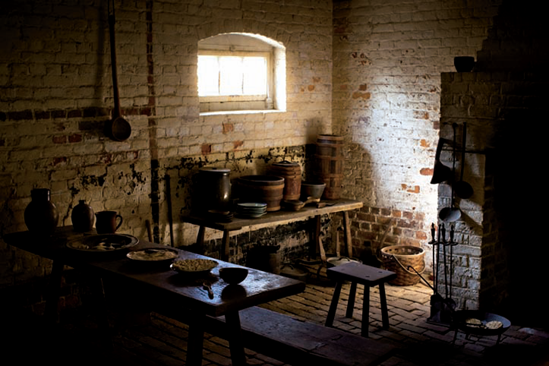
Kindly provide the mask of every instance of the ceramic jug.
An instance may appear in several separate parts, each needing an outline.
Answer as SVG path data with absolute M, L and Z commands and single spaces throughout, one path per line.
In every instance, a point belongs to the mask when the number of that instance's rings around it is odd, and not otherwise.
M 49 189 L 33 189 L 31 192 L 31 196 L 32 200 L 26 208 L 24 212 L 24 217 L 25 223 L 30 232 L 37 234 L 50 235 L 54 232 L 58 224 L 58 212 L 55 205 L 50 200 L 51 193 Z
M 86 204 L 85 200 L 79 200 L 79 202 L 73 209 L 71 215 L 71 219 L 74 230 L 80 232 L 87 232 L 92 230 L 95 219 L 94 211 L 93 211 L 92 207 Z
M 100 211 L 95 214 L 96 218 L 96 230 L 98 234 L 102 234 L 115 233 L 117 229 L 121 226 L 123 220 L 122 216 L 115 211 Z

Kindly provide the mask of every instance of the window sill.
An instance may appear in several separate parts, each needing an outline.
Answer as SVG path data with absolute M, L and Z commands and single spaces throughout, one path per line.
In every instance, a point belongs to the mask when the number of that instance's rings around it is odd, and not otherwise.
M 287 111 L 279 110 L 236 110 L 234 111 L 218 111 L 206 112 L 202 112 L 198 115 L 202 116 L 200 117 L 205 116 L 229 115 L 253 114 L 283 113 Z

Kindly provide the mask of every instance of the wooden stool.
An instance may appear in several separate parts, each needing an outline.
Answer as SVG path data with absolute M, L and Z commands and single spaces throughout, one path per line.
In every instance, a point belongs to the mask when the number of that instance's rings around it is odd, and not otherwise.
M 346 317 L 352 318 L 353 314 L 357 283 L 364 285 L 364 291 L 361 334 L 364 338 L 368 336 L 369 319 L 369 292 L 370 287 L 379 286 L 383 328 L 387 329 L 389 325 L 388 313 L 384 283 L 393 279 L 397 276 L 395 272 L 385 270 L 355 262 L 350 262 L 326 269 L 329 278 L 335 280 L 336 284 L 330 308 L 327 317 L 325 325 L 331 327 L 334 319 L 342 286 L 345 281 L 350 281 L 351 285 L 348 303 L 347 306 Z

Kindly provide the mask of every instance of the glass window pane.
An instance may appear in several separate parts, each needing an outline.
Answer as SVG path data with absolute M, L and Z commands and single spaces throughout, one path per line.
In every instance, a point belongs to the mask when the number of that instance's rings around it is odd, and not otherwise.
M 248 95 L 261 95 L 266 94 L 267 76 L 267 65 L 266 58 L 262 57 L 246 57 L 243 61 L 243 68 L 244 72 L 243 81 L 243 94 Z
M 198 56 L 198 88 L 199 96 L 212 96 L 219 95 L 219 71 L 218 56 Z
M 242 80 L 243 68 L 242 57 L 226 56 L 219 58 L 220 72 L 220 95 L 242 95 Z

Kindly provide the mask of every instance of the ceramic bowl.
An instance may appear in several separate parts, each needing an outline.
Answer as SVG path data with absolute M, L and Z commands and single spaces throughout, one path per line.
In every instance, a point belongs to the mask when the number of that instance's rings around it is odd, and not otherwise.
M 237 284 L 243 281 L 247 277 L 248 273 L 248 269 L 240 267 L 223 267 L 225 268 L 220 268 L 219 273 L 221 278 L 226 282 L 230 284 Z
M 307 199 L 310 197 L 317 198 L 321 198 L 326 186 L 326 183 L 304 182 L 302 182 L 301 187 L 301 197 Z

